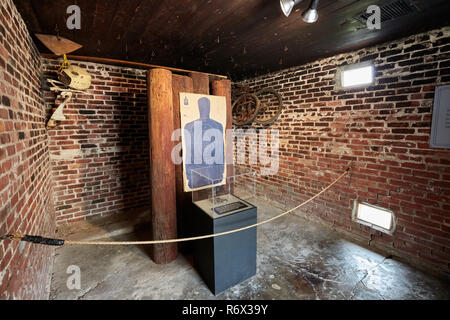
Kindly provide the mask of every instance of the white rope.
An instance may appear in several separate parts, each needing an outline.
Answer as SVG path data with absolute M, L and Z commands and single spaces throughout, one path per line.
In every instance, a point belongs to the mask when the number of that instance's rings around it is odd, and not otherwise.
M 321 191 L 312 197 L 295 207 L 289 210 L 278 215 L 255 224 L 240 228 L 224 232 L 193 237 L 177 239 L 160 240 L 144 241 L 89 241 L 67 240 L 64 241 L 64 244 L 81 245 L 146 245 L 163 244 L 174 243 L 198 240 L 221 236 L 230 234 L 242 231 L 256 227 L 270 222 L 280 218 L 296 210 L 310 202 L 318 197 L 335 185 L 339 181 L 349 172 L 349 167 L 344 173 L 339 176 L 336 180 Z

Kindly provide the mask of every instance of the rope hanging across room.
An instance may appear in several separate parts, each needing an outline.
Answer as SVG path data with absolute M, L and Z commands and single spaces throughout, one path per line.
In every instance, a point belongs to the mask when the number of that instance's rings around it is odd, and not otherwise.
M 312 197 L 293 208 L 278 215 L 252 225 L 219 233 L 193 237 L 177 239 L 142 241 L 85 241 L 73 240 L 53 239 L 36 236 L 25 235 L 17 233 L 13 233 L 5 236 L 0 237 L 0 240 L 5 240 L 7 239 L 15 241 L 24 241 L 39 244 L 55 246 L 62 246 L 66 244 L 77 245 L 147 245 L 162 244 L 182 242 L 198 240 L 221 236 L 243 231 L 248 229 L 260 226 L 280 218 L 298 209 L 320 196 L 332 187 L 350 172 L 350 168 L 347 168 L 345 172 L 340 175 L 336 180 Z

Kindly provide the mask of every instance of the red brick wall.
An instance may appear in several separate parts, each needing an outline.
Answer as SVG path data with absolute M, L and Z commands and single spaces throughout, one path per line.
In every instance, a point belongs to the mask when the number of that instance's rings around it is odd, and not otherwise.
M 58 126 L 49 130 L 50 155 L 55 185 L 55 207 L 58 223 L 71 222 L 89 217 L 115 213 L 137 207 L 150 207 L 149 172 L 149 144 L 148 131 L 146 71 L 142 70 L 89 63 L 71 62 L 86 68 L 92 76 L 92 84 L 85 94 L 75 94 L 73 99 L 64 109 L 65 120 Z M 55 73 L 61 61 L 43 59 L 44 78 L 55 78 Z M 49 91 L 47 86 L 45 90 L 45 101 L 50 108 L 55 106 L 55 94 Z
M 429 147 L 434 92 L 437 85 L 450 84 L 450 28 L 447 27 L 374 47 L 332 57 L 294 68 L 244 81 L 253 92 L 264 87 L 272 87 L 282 93 L 285 108 L 280 118 L 273 127 L 280 130 L 280 161 L 278 175 L 259 178 L 258 185 L 267 198 L 289 207 L 315 194 L 339 175 L 353 162 L 351 180 L 346 179 L 331 191 L 302 210 L 302 214 L 310 218 L 327 224 L 357 239 L 367 242 L 374 233 L 371 245 L 404 258 L 449 272 L 450 252 L 450 150 L 434 149 Z M 394 210 L 398 219 L 398 229 L 392 237 L 351 221 L 352 208 L 354 199 L 370 202 Z M 334 89 L 336 68 L 341 65 L 361 62 L 373 59 L 376 70 L 376 83 L 368 88 L 339 91 Z
M 55 228 L 55 216 L 53 207 L 52 188 L 47 131 L 45 127 L 46 112 L 40 89 L 40 56 L 32 41 L 23 21 L 11 0 L 2 0 L 0 4 L 0 155 L 0 235 L 15 232 L 53 236 Z M 21 244 L 7 240 L 0 242 L 0 299 L 31 299 L 46 298 L 48 294 L 47 286 L 50 279 L 49 274 L 52 262 L 52 248 L 29 244 Z

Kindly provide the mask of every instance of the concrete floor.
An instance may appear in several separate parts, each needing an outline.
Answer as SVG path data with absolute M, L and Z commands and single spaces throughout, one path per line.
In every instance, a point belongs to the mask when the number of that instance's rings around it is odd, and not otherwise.
M 212 294 L 193 267 L 191 257 L 179 256 L 177 260 L 167 265 L 157 265 L 152 262 L 147 253 L 147 248 L 139 246 L 67 246 L 56 249 L 51 288 L 51 299 L 236 299 L 450 299 L 450 281 L 445 278 L 439 278 L 415 269 L 401 262 L 387 258 L 341 238 L 335 233 L 325 227 L 308 221 L 295 215 L 289 215 L 258 228 L 257 275 L 217 296 Z M 65 284 L 69 276 L 66 272 L 69 265 L 78 265 L 81 270 L 81 290 L 69 290 Z M 282 212 L 266 203 L 258 200 L 259 221 Z M 142 234 L 134 232 L 104 239 L 125 240 L 142 239 Z

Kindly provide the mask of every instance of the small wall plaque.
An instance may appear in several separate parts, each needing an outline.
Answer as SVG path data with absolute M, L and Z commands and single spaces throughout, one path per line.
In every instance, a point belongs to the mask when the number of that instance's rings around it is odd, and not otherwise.
M 436 88 L 435 98 L 433 110 L 433 116 L 431 132 L 431 137 L 430 146 L 436 148 L 450 148 L 450 86 L 441 86 Z

